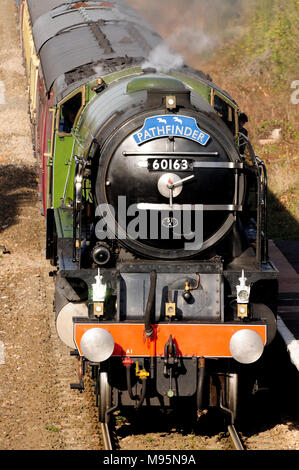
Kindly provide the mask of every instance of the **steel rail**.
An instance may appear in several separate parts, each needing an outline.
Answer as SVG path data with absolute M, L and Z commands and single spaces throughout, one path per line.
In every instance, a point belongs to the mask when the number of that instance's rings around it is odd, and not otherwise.
M 233 424 L 229 425 L 228 426 L 228 430 L 231 438 L 236 449 L 237 450 L 245 450 L 245 449 L 235 428 Z
M 105 450 L 113 450 L 110 434 L 109 429 L 108 423 L 101 423 L 101 429 L 103 437 L 104 444 Z

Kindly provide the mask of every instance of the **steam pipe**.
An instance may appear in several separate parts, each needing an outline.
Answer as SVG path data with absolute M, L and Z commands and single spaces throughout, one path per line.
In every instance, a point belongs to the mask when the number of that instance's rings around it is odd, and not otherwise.
M 126 376 L 128 392 L 129 396 L 133 402 L 134 401 L 136 400 L 139 398 L 139 399 L 135 407 L 138 408 L 142 405 L 145 398 L 146 392 L 146 384 L 147 380 L 145 379 L 142 380 L 142 387 L 141 396 L 139 397 L 137 395 L 133 395 L 132 387 L 131 382 L 131 365 L 130 365 L 126 367 Z
M 198 376 L 197 395 L 197 410 L 200 411 L 203 409 L 203 394 L 205 371 L 205 359 L 203 358 L 199 358 L 198 371 Z
M 156 285 L 157 275 L 156 271 L 152 271 L 150 274 L 150 288 L 145 313 L 145 335 L 148 339 L 149 338 L 153 335 L 154 331 L 151 324 L 150 317 L 155 297 Z
M 137 404 L 136 405 L 137 410 L 139 408 L 140 408 L 143 403 L 146 393 L 147 379 L 143 379 L 142 382 L 142 388 L 141 395 Z
M 126 379 L 128 391 L 129 396 L 134 402 L 137 398 L 137 396 L 133 395 L 131 381 L 131 366 L 127 366 L 126 369 Z

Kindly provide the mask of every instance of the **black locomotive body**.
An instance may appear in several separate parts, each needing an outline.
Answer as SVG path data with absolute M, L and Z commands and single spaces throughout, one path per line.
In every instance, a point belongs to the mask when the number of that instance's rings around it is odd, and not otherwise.
M 262 364 L 264 348 L 272 341 L 276 333 L 277 272 L 268 256 L 266 221 L 267 176 L 265 166 L 255 154 L 249 141 L 238 129 L 238 106 L 227 93 L 217 87 L 208 77 L 182 64 L 178 69 L 160 70 L 158 66 L 145 64 L 152 51 L 164 43 L 147 25 L 142 42 L 142 19 L 125 16 L 123 1 L 109 3 L 85 2 L 80 6 L 87 30 L 91 30 L 103 50 L 101 60 L 96 59 L 92 70 L 88 57 L 82 61 L 82 49 L 78 55 L 78 66 L 60 74 L 45 67 L 52 79 L 45 82 L 57 110 L 56 153 L 53 157 L 53 180 L 47 209 L 47 256 L 58 269 L 55 273 L 55 306 L 58 335 L 81 363 L 79 382 L 72 387 L 82 389 L 85 364 L 90 363 L 95 378 L 100 420 L 107 421 L 111 412 L 120 406 L 180 406 L 180 399 L 189 397 L 199 413 L 213 405 L 228 411 L 234 421 L 237 415 L 240 377 Z M 44 14 L 32 0 L 27 2 L 30 10 L 41 16 L 50 12 L 53 20 L 79 8 L 76 2 L 67 2 L 67 9 L 53 2 Z M 60 132 L 73 105 L 77 118 L 71 122 L 72 132 Z M 68 158 L 68 169 L 60 189 L 57 182 L 63 170 L 61 160 Z M 40 45 L 41 57 L 46 63 L 52 40 L 47 38 L 47 46 Z M 71 154 L 59 155 L 59 146 L 69 138 Z M 120 44 L 122 49 L 128 44 L 128 55 L 117 57 L 115 52 Z M 65 30 L 65 39 L 69 31 L 76 33 L 76 22 Z M 128 36 L 120 37 L 118 25 L 126 29 Z M 77 106 L 74 98 L 78 93 L 85 97 Z M 104 16 L 101 21 L 90 16 L 93 11 Z
M 86 320 L 72 312 L 75 344 L 82 360 L 89 360 L 96 370 L 100 400 L 100 420 L 108 419 L 107 411 L 119 406 L 176 406 L 180 397 L 190 397 L 199 413 L 212 405 L 230 409 L 235 420 L 238 406 L 238 380 L 240 372 L 260 358 L 266 345 L 275 337 L 275 294 L 277 290 L 277 274 L 267 256 L 267 241 L 265 237 L 265 213 L 262 198 L 266 196 L 263 168 L 254 155 L 250 146 L 247 161 L 239 154 L 231 132 L 212 108 L 199 96 L 194 97 L 188 89 L 182 89 L 182 82 L 157 74 L 125 81 L 128 98 L 135 97 L 131 107 L 124 103 L 125 112 L 116 113 L 93 134 L 86 159 L 78 159 L 75 180 L 84 174 L 93 197 L 91 203 L 84 197 L 83 184 L 80 191 L 74 194 L 74 219 L 73 260 L 81 270 L 74 272 L 59 271 L 57 285 L 61 277 L 71 285 L 79 279 L 92 288 L 83 300 L 88 306 Z M 125 86 L 122 82 L 99 96 L 92 112 L 105 106 L 112 94 L 118 96 Z M 257 220 L 254 241 L 248 238 L 248 225 Z M 169 108 L 169 101 L 174 99 L 176 108 Z M 87 209 L 90 204 L 89 213 L 96 215 L 88 220 Z M 200 134 L 205 143 L 199 143 L 198 138 Z M 65 252 L 57 250 L 61 257 Z

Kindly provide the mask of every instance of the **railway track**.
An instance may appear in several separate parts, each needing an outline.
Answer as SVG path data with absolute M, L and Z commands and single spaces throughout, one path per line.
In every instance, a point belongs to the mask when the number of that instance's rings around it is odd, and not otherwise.
M 113 445 L 114 440 L 111 436 L 110 428 L 108 423 L 101 423 L 101 430 L 103 441 L 104 446 L 104 450 L 114 450 L 118 447 L 117 446 Z M 235 424 L 231 424 L 227 426 L 227 429 L 233 446 L 235 450 L 242 451 L 246 450 L 246 449 L 243 444 L 239 434 L 234 425 Z
M 234 425 L 232 424 L 230 425 L 228 425 L 228 431 L 231 438 L 233 444 L 236 450 L 246 450 L 242 443 L 242 442 L 237 431 L 236 430 Z
M 111 437 L 109 427 L 110 426 L 106 423 L 101 423 L 101 428 L 104 445 L 104 450 L 113 450 L 112 440 Z

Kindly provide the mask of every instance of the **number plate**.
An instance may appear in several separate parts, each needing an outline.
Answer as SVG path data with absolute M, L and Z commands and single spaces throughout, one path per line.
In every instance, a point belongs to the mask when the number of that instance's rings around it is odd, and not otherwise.
M 189 159 L 180 158 L 176 159 L 172 158 L 162 158 L 157 159 L 151 158 L 149 159 L 148 160 L 148 169 L 151 171 L 192 171 L 193 169 L 193 160 Z

